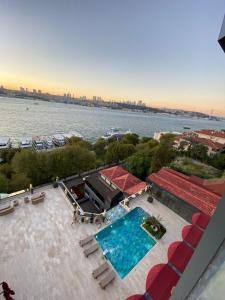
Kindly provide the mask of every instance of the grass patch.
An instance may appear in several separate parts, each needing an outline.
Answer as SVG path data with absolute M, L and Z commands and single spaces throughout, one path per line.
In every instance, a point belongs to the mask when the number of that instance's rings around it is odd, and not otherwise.
M 195 160 L 190 158 L 184 157 L 179 157 L 170 164 L 171 168 L 175 170 L 190 176 L 191 175 L 197 176 L 201 178 L 208 179 L 216 178 L 221 177 L 222 173 L 221 170 L 219 170 L 213 167 Z
M 158 240 L 162 238 L 162 236 L 166 233 L 166 229 L 160 222 L 156 217 L 152 216 L 148 218 L 142 226 L 146 229 L 145 230 Z

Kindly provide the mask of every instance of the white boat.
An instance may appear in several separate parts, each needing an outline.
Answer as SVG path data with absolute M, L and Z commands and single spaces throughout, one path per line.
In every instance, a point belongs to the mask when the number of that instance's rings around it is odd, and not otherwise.
M 53 138 L 49 136 L 43 136 L 42 139 L 44 143 L 45 148 L 47 149 L 51 149 L 55 147 L 54 143 L 53 142 Z
M 52 140 L 54 144 L 58 147 L 64 146 L 65 144 L 65 140 L 64 136 L 60 134 L 56 134 L 55 136 L 54 134 Z
M 24 137 L 20 139 L 19 142 L 19 148 L 23 149 L 27 149 L 32 147 L 32 143 L 31 139 Z
M 110 130 L 106 132 L 102 137 L 101 135 L 101 138 L 107 140 L 107 139 L 115 137 L 117 140 L 121 139 L 124 135 L 133 133 L 130 130 L 126 131 L 123 130 L 119 128 L 110 128 Z
M 6 137 L 0 137 L 0 150 L 3 149 L 9 149 L 11 146 L 11 142 L 10 138 Z
M 42 137 L 38 136 L 36 136 L 32 138 L 32 144 L 34 149 L 37 150 L 41 150 L 45 149 L 44 141 Z

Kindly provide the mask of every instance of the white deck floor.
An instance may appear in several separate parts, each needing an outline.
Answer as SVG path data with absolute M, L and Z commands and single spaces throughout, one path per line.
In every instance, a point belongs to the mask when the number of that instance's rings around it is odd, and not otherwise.
M 60 188 L 56 189 L 45 187 L 46 197 L 44 202 L 36 205 L 20 203 L 13 213 L 0 217 L 0 282 L 4 280 L 16 291 L 16 300 L 51 299 L 69 300 L 73 299 L 86 300 L 111 300 L 124 299 L 131 294 L 144 293 L 146 277 L 151 266 L 160 263 L 167 262 L 167 247 L 172 242 L 181 239 L 181 229 L 187 222 L 166 207 L 156 201 L 151 204 L 146 201 L 147 196 L 144 195 L 133 201 L 132 206 L 139 206 L 148 212 L 161 216 L 167 229 L 167 233 L 129 274 L 122 280 L 117 276 L 116 280 L 103 291 L 91 275 L 93 269 L 103 261 L 99 250 L 88 258 L 84 257 L 82 248 L 77 244 L 80 239 L 98 231 L 97 225 L 89 224 L 76 224 L 71 227 L 72 215 L 71 206 Z M 20 200 L 20 195 L 16 198 Z

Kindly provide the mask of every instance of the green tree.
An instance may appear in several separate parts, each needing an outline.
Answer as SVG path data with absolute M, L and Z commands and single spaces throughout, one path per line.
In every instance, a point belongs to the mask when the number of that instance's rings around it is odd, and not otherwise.
M 225 170 L 225 154 L 215 154 L 217 155 L 213 155 L 209 160 L 210 165 L 211 165 L 216 168 L 220 170 Z
M 166 138 L 160 140 L 160 143 L 155 152 L 152 161 L 151 168 L 151 172 L 155 172 L 159 171 L 162 167 L 167 166 L 169 165 L 171 161 L 175 158 L 176 154 L 176 152 L 173 148 L 173 137 L 170 136 Z
M 17 191 L 21 190 L 26 189 L 30 186 L 29 185 L 31 182 L 30 178 L 29 178 L 25 175 L 21 173 L 19 174 L 13 174 L 10 182 L 10 190 L 13 191 Z
M 4 163 L 10 163 L 13 158 L 17 152 L 20 152 L 21 150 L 17 148 L 12 148 L 8 149 L 4 149 L 0 151 L 0 156 L 2 159 Z
M 0 173 L 0 193 L 8 193 L 9 188 L 9 184 L 8 180 L 5 175 Z
M 39 152 L 34 151 L 30 150 L 24 150 L 16 153 L 12 161 L 12 167 L 14 172 L 17 173 L 21 173 L 25 175 L 26 177 L 31 179 L 33 185 L 41 184 L 40 183 L 40 179 L 42 176 L 41 171 L 42 171 L 39 167 L 39 160 L 38 158 Z
M 122 143 L 126 144 L 130 144 L 135 145 L 139 143 L 139 136 L 137 134 L 133 133 L 128 133 L 130 134 L 125 134 L 122 139 Z
M 207 151 L 208 153 L 208 149 L 205 145 L 199 144 L 201 143 L 192 142 L 189 148 L 188 153 L 188 154 L 191 158 L 199 160 L 203 162 L 206 162 L 208 158 Z
M 114 142 L 109 145 L 106 154 L 106 159 L 107 163 L 117 163 L 123 160 L 134 153 L 135 151 L 135 146 L 131 144 L 122 144 L 118 142 Z
M 97 140 L 93 146 L 93 148 L 96 154 L 97 158 L 98 158 L 104 161 L 105 160 L 105 156 L 107 148 L 107 141 L 101 138 Z
M 150 168 L 152 159 L 152 157 L 149 153 L 142 151 L 135 153 L 126 159 L 125 162 L 126 167 L 129 172 L 143 180 L 145 180 L 145 179 L 149 173 Z
M 140 139 L 140 143 L 146 143 L 154 139 L 151 137 L 144 136 Z

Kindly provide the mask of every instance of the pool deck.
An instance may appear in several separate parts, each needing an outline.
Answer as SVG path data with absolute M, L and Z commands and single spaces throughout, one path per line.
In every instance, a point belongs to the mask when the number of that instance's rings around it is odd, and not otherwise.
M 99 287 L 97 281 L 92 278 L 91 272 L 103 261 L 101 251 L 97 251 L 88 258 L 83 255 L 83 250 L 78 243 L 80 239 L 99 231 L 98 226 L 93 224 L 75 224 L 71 226 L 72 218 L 72 208 L 66 197 L 60 188 L 56 189 L 48 186 L 40 190 L 46 192 L 46 198 L 44 202 L 36 205 L 24 204 L 22 200 L 25 196 L 16 196 L 19 203 L 14 212 L 8 215 L 0 217 L 0 281 L 7 281 L 15 291 L 17 300 L 61 299 L 66 300 L 76 299 L 85 300 L 93 299 L 100 300 L 121 300 L 132 294 L 144 293 L 146 277 L 150 268 L 157 263 L 167 262 L 167 248 L 170 243 L 177 240 L 181 240 L 181 229 L 187 222 L 156 200 L 151 204 L 146 201 L 148 195 L 141 195 L 131 203 L 131 208 L 139 206 L 149 213 L 162 216 L 162 222 L 167 229 L 167 233 L 123 280 L 118 277 L 104 291 Z

